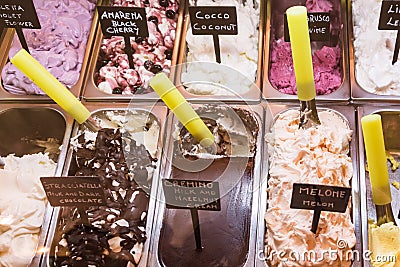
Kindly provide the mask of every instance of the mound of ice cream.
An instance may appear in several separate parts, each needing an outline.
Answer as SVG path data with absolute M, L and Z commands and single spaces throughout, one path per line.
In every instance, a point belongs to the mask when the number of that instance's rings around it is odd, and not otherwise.
M 103 184 L 107 206 L 87 208 L 86 212 L 88 219 L 88 224 L 82 222 L 76 208 L 63 208 L 58 218 L 56 233 L 53 242 L 55 253 L 55 266 L 137 266 L 142 256 L 143 247 L 146 240 L 146 224 L 149 200 L 149 191 L 157 160 L 145 146 L 148 138 L 157 138 L 150 141 L 151 145 L 157 144 L 159 126 L 157 122 L 149 117 L 141 114 L 132 114 L 125 117 L 120 114 L 112 112 L 106 112 L 109 122 L 105 121 L 101 125 L 123 126 L 131 122 L 129 129 L 134 134 L 130 135 L 128 130 L 125 135 L 117 128 L 103 128 L 97 133 L 82 131 L 70 141 L 75 151 L 73 157 L 74 161 L 71 165 L 76 176 L 99 176 Z
M 53 0 L 33 0 L 38 16 L 41 25 L 41 29 L 24 29 L 23 32 L 31 55 L 36 59 L 62 83 L 70 89 L 78 82 L 83 62 L 95 8 L 96 0 L 71 0 L 67 1 Z M 2 70 L 2 78 L 3 86 L 8 92 L 18 95 L 44 95 L 46 94 L 29 79 L 20 72 L 15 66 L 8 62 Z M 22 48 L 16 33 L 8 56 L 11 57 Z
M 161 266 L 242 266 L 248 257 L 249 249 L 252 202 L 252 194 L 248 192 L 253 186 L 257 134 L 260 129 L 254 114 L 248 110 L 236 108 L 229 112 L 224 108 L 207 107 L 198 108 L 196 111 L 216 137 L 217 148 L 216 153 L 212 155 L 201 152 L 198 148 L 198 144 L 185 128 L 181 128 L 174 141 L 174 153 L 172 159 L 172 169 L 169 179 L 184 179 L 200 181 L 219 181 L 221 211 L 198 211 L 203 251 L 196 251 L 195 241 L 189 209 L 164 209 L 163 217 L 158 245 L 158 253 Z M 244 150 L 240 149 L 238 154 L 234 153 L 236 145 L 248 148 Z M 195 167 L 204 166 L 195 171 Z M 239 134 L 238 129 L 245 130 Z
M 124 52 L 125 46 L 124 37 L 120 36 L 114 36 L 102 40 L 97 62 L 94 78 L 95 83 L 101 91 L 110 94 L 142 94 L 151 92 L 152 90 L 148 85 L 149 80 L 157 73 L 162 71 L 169 74 L 170 70 L 178 16 L 179 2 L 175 0 L 144 0 L 140 1 L 122 0 L 111 1 L 113 6 L 136 7 L 145 7 L 149 33 L 149 37 L 144 38 L 140 37 L 130 37 L 130 44 L 133 50 L 133 58 L 134 68 L 130 68 L 127 54 Z
M 39 153 L 18 157 L 11 154 L 6 157 L 1 158 L 5 164 L 3 169 L 0 168 L 0 178 L 2 182 L 0 189 L 0 266 L 26 267 L 30 264 L 34 256 L 35 256 L 45 212 L 47 200 L 39 178 L 47 176 L 54 176 L 56 168 L 56 163 L 51 160 L 47 154 Z
M 316 48 L 312 45 L 313 51 L 312 59 L 313 65 L 314 78 L 317 95 L 324 95 L 332 93 L 340 87 L 342 83 L 342 70 L 340 66 L 341 52 L 339 44 L 332 46 L 324 45 L 320 48 Z M 285 42 L 283 37 L 272 41 L 270 51 L 270 61 L 269 80 L 274 88 L 283 93 L 293 95 L 297 95 L 297 90 L 290 42 Z M 333 36 L 338 35 L 339 27 L 335 22 L 334 14 L 338 12 L 334 10 L 333 0 L 316 1 L 314 0 L 307 0 L 306 5 L 308 12 L 330 12 L 332 17 L 331 26 L 331 33 Z M 283 25 L 283 14 L 277 14 L 276 17 L 282 20 Z M 277 31 L 275 28 L 272 32 Z
M 379 20 L 382 1 L 369 0 L 361 1 L 352 0 L 352 13 L 354 40 L 353 44 L 354 48 L 355 72 L 356 80 L 363 89 L 371 93 L 383 95 L 400 95 L 399 86 L 400 88 L 400 78 L 398 74 L 400 71 L 400 65 L 399 61 L 392 65 L 392 60 L 396 41 L 397 31 L 393 30 L 378 30 Z
M 356 240 L 354 226 L 351 219 L 351 211 L 350 204 L 345 213 L 338 213 L 322 211 L 317 230 L 315 235 L 311 230 L 313 211 L 296 209 L 291 209 L 290 205 L 293 183 L 305 183 L 349 187 L 353 172 L 352 163 L 349 155 L 349 144 L 352 132 L 344 120 L 336 114 L 330 111 L 318 112 L 322 124 L 308 129 L 299 129 L 299 114 L 297 110 L 289 110 L 280 114 L 274 124 L 271 132 L 267 136 L 270 166 L 269 167 L 267 211 L 265 215 L 266 229 L 266 253 L 269 266 L 350 266 L 352 262 L 340 257 L 329 257 L 325 251 L 332 250 L 340 250 L 344 254 L 355 246 Z M 338 247 L 338 240 L 344 240 L 348 245 L 344 248 Z M 278 255 L 271 252 L 286 252 Z M 308 254 L 309 258 L 301 257 Z M 310 255 L 311 250 L 314 254 Z
M 379 226 L 375 224 L 369 223 L 369 249 L 372 253 L 371 258 L 372 258 L 371 262 L 374 267 L 381 267 L 385 266 L 396 267 L 400 266 L 400 228 L 392 223 L 386 223 Z
M 218 0 L 216 1 L 204 0 L 192 1 L 189 4 L 195 6 L 236 6 L 238 29 L 238 35 L 220 35 L 219 37 L 221 60 L 221 65 L 213 66 L 209 64 L 190 64 L 192 62 L 216 62 L 215 54 L 212 35 L 193 35 L 191 27 L 189 27 L 186 37 L 187 51 L 186 60 L 189 64 L 186 65 L 181 77 L 183 84 L 187 83 L 187 90 L 191 93 L 198 95 L 226 95 L 243 94 L 249 91 L 256 79 L 258 58 L 258 31 L 260 16 L 259 1 L 251 1 L 227 0 Z M 222 86 L 216 86 L 196 84 L 190 84 L 191 81 L 205 81 L 216 84 L 221 84 Z

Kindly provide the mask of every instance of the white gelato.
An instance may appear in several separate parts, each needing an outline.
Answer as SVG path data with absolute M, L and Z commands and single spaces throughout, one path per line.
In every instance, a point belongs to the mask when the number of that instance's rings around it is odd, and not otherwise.
M 33 258 L 36 252 L 40 232 L 44 217 L 46 202 L 46 196 L 39 179 L 40 177 L 51 176 L 55 174 L 56 167 L 56 163 L 51 160 L 47 154 L 38 153 L 21 157 L 10 155 L 2 159 L 5 164 L 4 169 L 0 169 L 0 178 L 3 182 L 0 188 L 0 266 L 24 267 L 29 265 Z
M 379 19 L 382 0 L 353 0 L 352 5 L 354 40 L 355 71 L 356 79 L 360 86 L 367 91 L 375 94 L 386 95 L 400 95 L 400 62 L 398 61 L 392 66 L 392 60 L 396 41 L 397 31 L 393 30 L 378 30 Z
M 316 235 L 311 230 L 313 211 L 307 210 L 291 209 L 290 204 L 293 186 L 294 182 L 349 187 L 353 172 L 352 163 L 349 155 L 349 144 L 352 132 L 342 118 L 330 111 L 318 112 L 322 124 L 317 127 L 306 129 L 299 129 L 299 115 L 298 110 L 289 110 L 279 115 L 274 125 L 272 132 L 267 134 L 268 150 L 270 154 L 270 163 L 268 185 L 268 207 L 265 215 L 266 227 L 266 245 L 267 259 L 269 266 L 350 266 L 352 261 L 342 261 L 339 256 L 335 258 L 326 254 L 328 250 L 335 250 L 344 255 L 355 246 L 356 239 L 350 213 L 350 207 L 343 213 L 328 212 L 322 211 Z M 338 245 L 339 240 L 343 240 L 348 244 L 344 248 Z M 279 253 L 283 251 L 282 255 L 271 252 Z
M 243 3 L 235 0 L 218 0 L 214 1 L 204 0 L 195 1 L 191 0 L 189 4 L 200 6 L 236 6 L 238 27 L 238 35 L 219 35 L 219 39 L 221 55 L 221 64 L 209 64 L 216 62 L 212 35 L 193 35 L 190 26 L 186 36 L 186 40 L 188 51 L 186 61 L 190 63 L 186 65 L 181 77 L 182 83 L 188 86 L 187 90 L 192 93 L 198 95 L 228 95 L 243 94 L 247 92 L 254 83 L 256 78 L 258 55 L 258 44 L 259 8 L 259 2 L 255 0 L 255 6 L 251 0 Z M 195 82 L 207 80 L 207 84 L 200 84 Z M 212 87 L 212 83 L 221 85 Z

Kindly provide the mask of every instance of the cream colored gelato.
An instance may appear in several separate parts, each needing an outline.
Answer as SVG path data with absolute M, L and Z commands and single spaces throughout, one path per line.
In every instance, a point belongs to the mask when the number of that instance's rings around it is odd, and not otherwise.
M 266 227 L 266 252 L 268 264 L 274 266 L 350 266 L 351 262 L 340 259 L 340 255 L 344 255 L 355 246 L 356 240 L 354 227 L 351 220 L 350 207 L 343 213 L 326 212 L 322 211 L 316 234 L 311 231 L 313 212 L 309 210 L 291 209 L 290 205 L 293 183 L 305 183 L 349 187 L 353 172 L 351 159 L 348 155 L 352 132 L 345 121 L 332 111 L 323 111 L 318 113 L 321 121 L 321 126 L 305 129 L 299 129 L 299 110 L 289 110 L 279 115 L 275 123 L 271 133 L 267 134 L 268 150 L 270 154 L 270 161 L 268 185 L 268 207 L 265 215 Z M 328 254 L 330 249 L 338 252 L 337 257 Z
M 392 59 L 395 46 L 397 31 L 393 30 L 378 30 L 379 19 L 382 0 L 352 0 L 354 42 L 355 71 L 356 79 L 361 87 L 371 93 L 383 95 L 400 95 L 400 63 L 399 61 L 392 65 Z
M 391 223 L 386 223 L 379 226 L 373 223 L 369 223 L 369 249 L 372 253 L 371 258 L 371 262 L 374 267 L 400 267 L 400 227 L 397 226 L 390 222 Z
M 188 51 L 186 61 L 190 63 L 186 65 L 181 77 L 184 84 L 188 86 L 187 90 L 192 93 L 198 95 L 228 95 L 243 94 L 247 92 L 255 81 L 256 77 L 258 57 L 258 44 L 259 8 L 259 1 L 248 1 L 243 4 L 239 1 L 235 0 L 218 0 L 214 1 L 206 0 L 199 0 L 195 1 L 191 1 L 190 5 L 205 6 L 209 5 L 216 6 L 236 6 L 238 27 L 238 35 L 220 35 L 219 37 L 221 60 L 221 64 L 209 64 L 200 62 L 216 63 L 216 61 L 212 35 L 193 35 L 190 27 L 187 33 L 186 40 Z M 194 83 L 197 81 L 207 81 L 207 84 Z M 213 86 L 209 83 L 219 84 L 221 86 Z
M 121 111 L 108 111 L 104 112 L 104 116 L 98 117 L 95 118 L 101 128 L 111 128 L 115 129 L 119 128 L 123 134 L 123 138 L 126 144 L 125 148 L 129 150 L 130 138 L 134 139 L 138 146 L 143 145 L 153 158 L 156 158 L 159 132 L 160 128 L 159 122 L 147 112 L 139 112 L 134 110 L 129 112 Z M 95 142 L 97 134 L 86 130 L 84 135 L 87 140 L 92 140 L 92 149 L 94 149 Z M 79 134 L 74 138 L 72 138 L 71 142 L 75 147 L 79 147 L 78 138 Z
M 24 267 L 29 265 L 33 258 L 36 252 L 40 232 L 44 217 L 46 202 L 46 195 L 41 185 L 39 177 L 50 176 L 55 175 L 56 163 L 51 160 L 47 154 L 38 153 L 21 157 L 10 155 L 2 159 L 5 164 L 4 169 L 0 169 L 0 178 L 3 182 L 0 188 L 0 266 Z

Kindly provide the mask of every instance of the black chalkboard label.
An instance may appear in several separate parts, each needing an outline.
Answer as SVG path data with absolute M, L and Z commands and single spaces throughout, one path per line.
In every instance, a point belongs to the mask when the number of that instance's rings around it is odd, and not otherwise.
M 191 6 L 193 7 L 189 7 L 189 12 L 191 24 L 192 31 L 193 35 L 238 35 L 238 29 L 236 7 L 232 6 L 199 6 L 195 7 Z
M 400 27 L 400 2 L 398 1 L 382 1 L 381 9 L 380 13 L 378 29 L 381 30 L 398 30 Z
M 307 13 L 308 24 L 310 36 L 310 41 L 329 41 L 330 39 L 330 22 L 331 20 L 330 13 L 326 12 L 309 12 L 311 13 Z M 288 28 L 287 17 L 285 13 L 284 15 L 284 39 L 286 42 L 290 41 L 289 33 Z
M 105 206 L 106 204 L 103 187 L 100 181 L 99 177 L 91 177 L 69 176 L 67 177 L 41 177 L 40 179 L 51 206 L 74 206 L 78 207 L 99 206 Z
M 129 7 L 120 7 L 98 6 L 97 8 L 101 26 L 102 32 L 106 37 L 115 36 L 132 36 L 149 37 L 145 8 Z
M 166 203 L 167 208 L 172 209 L 196 209 L 201 210 L 220 211 L 221 209 L 220 201 L 219 184 L 218 182 L 206 181 L 185 180 L 175 179 L 162 179 L 162 184 L 163 186 Z
M 294 209 L 320 210 L 324 211 L 337 212 L 345 212 L 348 204 L 349 198 L 351 194 L 351 189 L 349 188 L 333 186 L 329 186 L 312 184 L 304 184 L 294 183 L 293 186 L 292 197 L 290 207 Z
M 20 28 L 39 29 L 41 28 L 35 8 L 32 0 L 0 0 L 0 28 Z

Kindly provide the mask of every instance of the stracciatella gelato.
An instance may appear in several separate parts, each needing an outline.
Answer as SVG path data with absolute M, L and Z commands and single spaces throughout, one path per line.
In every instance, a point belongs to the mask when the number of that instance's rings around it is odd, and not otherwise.
M 141 260 L 145 243 L 147 239 L 146 226 L 149 202 L 149 194 L 152 181 L 157 165 L 157 148 L 160 126 L 157 118 L 147 112 L 134 110 L 129 112 L 121 111 L 108 111 L 100 112 L 93 116 L 102 128 L 96 133 L 81 129 L 76 136 L 72 138 L 71 143 L 74 151 L 73 160 L 69 170 L 71 175 L 82 176 L 98 176 L 104 185 L 107 206 L 99 207 L 90 207 L 86 210 L 88 222 L 84 225 L 75 207 L 63 207 L 58 218 L 55 235 L 52 242 L 52 246 L 56 252 L 54 258 L 54 266 L 95 266 L 99 267 L 112 266 L 137 266 Z
M 45 212 L 45 207 L 47 202 L 46 195 L 40 183 L 40 177 L 51 176 L 55 175 L 56 163 L 51 160 L 47 154 L 38 153 L 18 157 L 11 154 L 1 159 L 5 163 L 4 169 L 0 169 L 0 178 L 2 182 L 0 189 L 0 266 L 27 267 L 35 256 Z
M 392 60 L 396 41 L 397 31 L 393 30 L 378 30 L 379 20 L 382 0 L 352 0 L 352 6 L 354 41 L 353 43 L 354 47 L 355 75 L 357 83 L 365 90 L 371 93 L 382 95 L 400 95 L 400 78 L 399 74 L 400 70 L 400 65 L 399 61 L 392 65 Z
M 73 87 L 77 83 L 79 79 L 93 17 L 95 9 L 96 0 L 70 0 L 66 1 L 54 0 L 33 0 L 41 27 L 41 29 L 24 29 L 23 32 L 31 55 L 36 59 L 53 75 L 63 84 L 69 88 Z M 44 95 L 46 94 L 29 79 L 20 72 L 15 66 L 8 62 L 2 70 L 2 78 L 3 86 L 8 92 L 18 95 Z M 10 50 L 9 55 L 11 57 L 22 48 L 16 33 Z
M 349 144 L 352 133 L 347 124 L 340 116 L 330 111 L 319 112 L 319 117 L 322 125 L 305 129 L 299 129 L 299 114 L 297 110 L 287 110 L 279 115 L 267 137 L 270 165 L 269 169 L 267 210 L 265 215 L 266 229 L 266 253 L 269 266 L 351 266 L 351 261 L 342 260 L 338 257 L 330 257 L 324 252 L 330 250 L 339 250 L 344 254 L 355 246 L 356 240 L 354 226 L 351 219 L 350 207 L 343 213 L 328 212 L 322 211 L 317 230 L 315 235 L 311 230 L 313 210 L 290 209 L 290 205 L 293 183 L 305 183 L 349 187 L 353 172 L 352 163 L 349 155 Z M 344 248 L 338 245 L 340 239 L 348 245 Z
M 249 91 L 256 79 L 257 72 L 258 52 L 258 48 L 259 6 L 259 1 L 249 1 L 229 0 L 218 0 L 216 1 L 204 0 L 192 1 L 189 4 L 195 6 L 236 6 L 238 29 L 238 35 L 220 35 L 219 37 L 221 60 L 221 64 L 212 65 L 207 63 L 215 63 L 216 61 L 212 35 L 193 35 L 190 26 L 186 36 L 187 51 L 186 60 L 188 64 L 184 65 L 184 70 L 181 76 L 181 80 L 189 92 L 198 95 L 228 95 L 243 94 Z M 207 84 L 194 83 L 190 84 L 191 81 L 207 81 Z M 222 86 L 211 86 L 209 83 L 218 84 Z
M 386 223 L 379 226 L 373 223 L 369 223 L 369 249 L 372 253 L 371 258 L 371 262 L 374 267 L 400 267 L 400 227 L 395 225 L 391 221 L 390 223 Z

